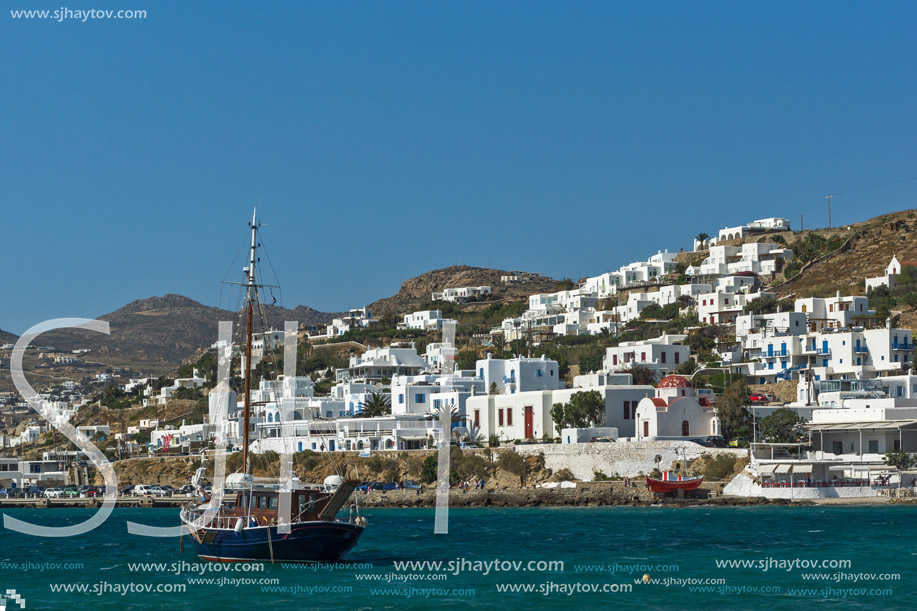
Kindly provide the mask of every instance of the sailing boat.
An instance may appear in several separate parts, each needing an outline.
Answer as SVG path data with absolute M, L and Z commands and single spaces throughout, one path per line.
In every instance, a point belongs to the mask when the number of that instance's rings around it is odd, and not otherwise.
M 181 511 L 181 521 L 199 557 L 207 561 L 335 562 L 356 545 L 367 524 L 354 503 L 348 512 L 341 511 L 359 482 L 345 479 L 339 475 L 329 477 L 321 484 L 303 484 L 295 478 L 287 482 L 258 480 L 252 477 L 250 449 L 252 327 L 254 310 L 262 285 L 258 284 L 256 273 L 258 238 L 257 211 L 251 224 L 251 243 L 249 265 L 244 269 L 245 280 L 242 286 L 246 292 L 246 353 L 242 434 L 243 472 L 227 475 L 223 494 L 208 495 L 201 487 L 206 463 L 206 454 L 191 483 L 198 489 L 199 500 L 184 506 Z

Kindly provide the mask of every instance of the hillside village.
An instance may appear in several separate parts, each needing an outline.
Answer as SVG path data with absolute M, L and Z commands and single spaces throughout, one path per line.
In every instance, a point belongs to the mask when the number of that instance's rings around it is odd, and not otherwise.
M 917 378 L 913 373 L 917 296 L 917 211 L 906 211 L 839 229 L 794 231 L 790 219 L 768 218 L 685 237 L 692 250 L 660 247 L 616 269 L 574 281 L 525 272 L 456 267 L 408 281 L 394 297 L 325 317 L 313 311 L 288 334 L 276 318 L 254 338 L 250 364 L 237 344 L 201 345 L 172 372 L 151 376 L 131 368 L 108 368 L 92 375 L 50 383 L 40 391 L 43 400 L 67 415 L 113 459 L 192 455 L 221 443 L 232 449 L 241 443 L 241 371 L 251 366 L 258 382 L 252 392 L 251 447 L 255 454 L 357 453 L 408 456 L 452 442 L 463 448 L 510 448 L 523 455 L 535 454 L 576 479 L 589 480 L 608 473 L 632 477 L 670 466 L 681 448 L 694 457 L 724 453 L 749 459 L 748 467 L 728 484 L 727 493 L 778 498 L 861 496 L 914 485 L 912 453 L 917 452 Z M 19 485 L 78 480 L 79 455 L 14 394 L 1 394 L 5 479 Z M 34 347 L 26 355 L 32 369 L 55 369 L 61 378 L 90 350 L 71 345 Z M 231 358 L 232 374 L 226 387 L 216 378 L 220 356 Z M 581 458 L 601 445 L 605 462 L 585 469 Z M 0 347 L 0 367 L 8 367 L 13 340 Z M 286 345 L 296 351 L 296 364 L 284 367 Z M 440 423 L 444 409 L 452 426 L 446 432 Z M 665 450 L 664 465 L 654 459 Z

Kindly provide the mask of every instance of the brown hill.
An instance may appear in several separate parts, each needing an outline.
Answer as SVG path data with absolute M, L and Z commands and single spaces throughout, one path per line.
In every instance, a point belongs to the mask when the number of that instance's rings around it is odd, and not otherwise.
M 523 299 L 532 294 L 556 290 L 557 281 L 547 276 L 460 265 L 431 271 L 405 281 L 394 296 L 377 300 L 369 306 L 376 317 L 381 318 L 386 315 L 398 315 L 411 312 L 431 302 L 431 294 L 447 288 L 455 288 L 469 286 L 491 286 L 492 294 L 487 300 L 504 300 L 511 301 Z M 526 283 L 504 284 L 500 277 L 514 274 L 527 276 Z
M 14 343 L 18 340 L 18 336 L 0 329 L 0 344 Z
M 217 339 L 219 321 L 232 321 L 237 332 L 241 330 L 242 321 L 239 313 L 204 305 L 181 295 L 170 294 L 135 301 L 114 312 L 98 317 L 110 323 L 110 336 L 84 331 L 61 331 L 42 335 L 41 343 L 63 350 L 86 348 L 92 350 L 89 359 L 142 369 L 178 366 L 183 359 L 197 350 L 212 345 Z M 268 305 L 265 309 L 267 327 L 282 328 L 284 320 L 295 320 L 306 326 L 328 322 L 337 314 L 320 312 L 304 306 L 289 309 Z
M 843 294 L 865 294 L 864 278 L 882 275 L 892 257 L 897 256 L 899 260 L 917 261 L 917 210 L 907 210 L 879 216 L 866 221 L 834 230 L 817 230 L 824 235 L 835 233 L 845 238 L 845 244 L 835 252 L 812 261 L 796 276 L 775 287 L 780 298 L 792 296 L 796 298 L 815 296 L 823 297 L 831 295 L 839 291 Z

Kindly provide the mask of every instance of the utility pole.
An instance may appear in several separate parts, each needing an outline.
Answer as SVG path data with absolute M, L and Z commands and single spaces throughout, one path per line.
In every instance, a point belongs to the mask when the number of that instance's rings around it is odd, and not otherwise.
M 831 221 L 831 213 L 830 204 L 831 200 L 834 196 L 835 195 L 831 194 L 824 197 L 827 199 L 828 207 L 828 226 L 829 230 L 832 226 Z
M 800 231 L 804 231 L 803 215 L 802 213 L 800 216 Z

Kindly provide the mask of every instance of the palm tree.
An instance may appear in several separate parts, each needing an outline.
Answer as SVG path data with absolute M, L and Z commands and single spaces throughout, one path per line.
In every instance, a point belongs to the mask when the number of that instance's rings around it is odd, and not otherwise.
M 506 345 L 505 337 L 503 333 L 499 333 L 493 336 L 493 344 L 495 353 L 494 356 L 496 358 L 503 358 Z
M 391 413 L 391 400 L 387 395 L 381 392 L 374 392 L 366 398 L 363 404 L 361 412 L 357 415 L 360 417 L 375 417 L 387 415 Z
M 702 233 L 698 234 L 695 239 L 700 243 L 703 249 L 705 242 L 711 238 L 708 234 L 702 232 Z

